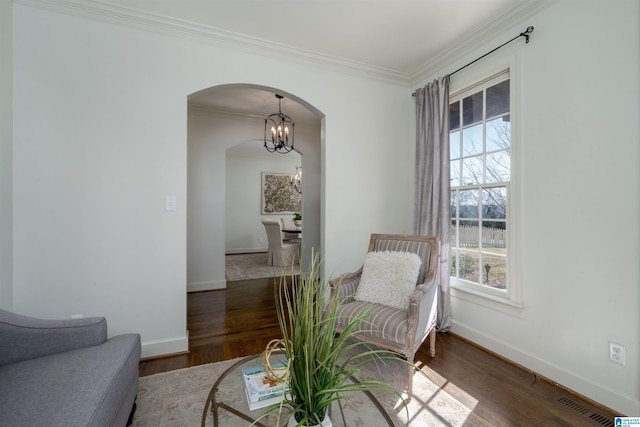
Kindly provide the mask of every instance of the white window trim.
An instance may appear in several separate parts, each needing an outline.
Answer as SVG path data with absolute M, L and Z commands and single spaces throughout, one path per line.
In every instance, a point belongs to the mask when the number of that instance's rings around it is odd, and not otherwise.
M 495 295 L 486 290 L 482 290 L 477 286 L 470 285 L 461 280 L 455 278 L 451 278 L 451 296 L 455 298 L 476 304 L 509 315 L 520 318 L 522 317 L 522 312 L 525 307 L 524 303 L 511 300 L 503 295 Z
M 521 263 L 522 249 L 523 245 L 521 227 L 524 212 L 522 208 L 523 194 L 522 178 L 523 174 L 523 146 L 522 129 L 523 125 L 522 108 L 521 68 L 522 55 L 521 51 L 515 53 L 511 52 L 496 58 L 495 63 L 472 67 L 471 71 L 451 79 L 450 99 L 507 71 L 509 72 L 510 86 L 511 146 L 511 161 L 512 167 L 509 188 L 508 219 L 509 226 L 508 245 L 508 285 L 506 291 L 489 288 L 451 277 L 451 296 L 458 299 L 472 303 L 509 315 L 520 318 L 525 307 L 522 290 Z

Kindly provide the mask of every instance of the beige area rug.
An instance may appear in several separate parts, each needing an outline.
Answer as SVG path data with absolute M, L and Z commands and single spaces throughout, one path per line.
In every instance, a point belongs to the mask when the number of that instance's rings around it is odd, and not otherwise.
M 268 278 L 284 276 L 290 276 L 292 272 L 292 266 L 280 267 L 275 267 L 267 265 L 267 252 L 259 253 L 225 255 L 225 272 L 227 281 L 249 280 L 253 279 Z M 294 266 L 297 272 L 298 266 Z
M 173 371 L 140 378 L 137 402 L 137 408 L 132 427 L 149 426 L 173 427 L 178 426 L 199 426 L 206 400 L 212 385 L 221 374 L 238 359 Z M 437 386 L 425 374 L 417 373 L 414 377 L 414 387 L 411 399 L 408 402 L 408 418 L 404 405 L 398 403 L 399 397 L 391 393 L 376 393 L 377 398 L 388 412 L 397 426 L 423 427 L 428 426 L 490 426 L 485 421 L 473 413 L 471 409 L 451 396 L 446 390 Z M 396 362 L 387 363 L 386 365 L 367 364 L 359 375 L 359 379 L 372 378 L 381 379 L 399 388 L 403 387 L 406 376 L 406 366 Z M 221 409 L 221 427 L 248 426 L 247 422 Z M 334 426 L 342 426 L 341 420 L 334 420 Z M 212 420 L 209 415 L 207 425 L 212 426 Z M 366 427 L 378 427 L 374 424 L 366 423 Z M 238 380 L 238 388 L 243 386 Z

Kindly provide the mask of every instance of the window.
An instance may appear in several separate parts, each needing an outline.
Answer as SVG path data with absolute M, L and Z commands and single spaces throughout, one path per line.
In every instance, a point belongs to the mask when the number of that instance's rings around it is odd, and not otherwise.
M 510 215 L 510 187 L 512 172 L 511 145 L 511 83 L 508 71 L 450 97 L 450 159 L 451 189 L 451 244 L 452 250 L 451 273 L 453 286 L 480 294 L 486 294 L 501 298 L 510 299 L 510 253 L 509 249 Z

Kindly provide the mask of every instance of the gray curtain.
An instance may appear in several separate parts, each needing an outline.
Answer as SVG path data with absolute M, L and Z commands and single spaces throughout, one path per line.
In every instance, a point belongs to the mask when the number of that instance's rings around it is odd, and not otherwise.
M 437 273 L 439 282 L 437 331 L 447 331 L 451 328 L 452 316 L 450 301 L 450 205 L 451 201 L 450 190 L 449 128 L 449 75 L 435 80 L 415 92 L 416 108 L 416 189 L 414 234 L 419 235 L 438 236 L 440 243 L 439 260 Z

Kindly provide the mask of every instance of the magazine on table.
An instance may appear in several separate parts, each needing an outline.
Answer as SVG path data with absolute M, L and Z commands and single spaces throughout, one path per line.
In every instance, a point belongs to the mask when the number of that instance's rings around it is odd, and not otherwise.
M 265 366 L 255 366 L 257 367 L 246 368 L 241 371 L 244 379 L 245 389 L 250 410 L 262 408 L 280 402 L 285 396 L 289 397 L 287 382 L 274 380 L 267 377 Z M 286 364 L 282 361 L 271 366 L 274 372 L 278 376 L 284 375 L 286 368 Z

